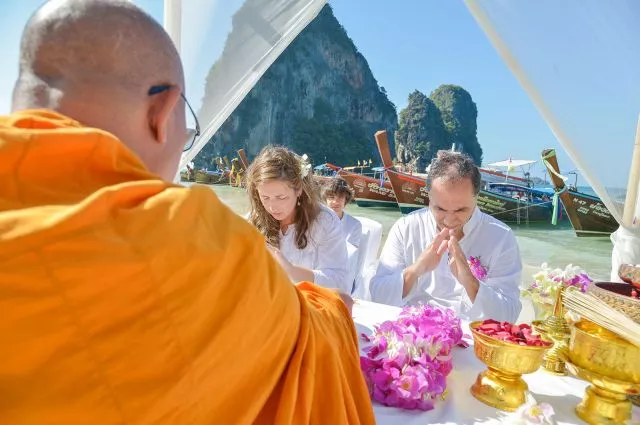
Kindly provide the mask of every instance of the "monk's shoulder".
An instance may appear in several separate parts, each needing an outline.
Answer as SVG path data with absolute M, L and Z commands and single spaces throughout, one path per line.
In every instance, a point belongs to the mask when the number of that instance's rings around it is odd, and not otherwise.
M 245 243 L 263 242 L 264 238 L 255 228 L 221 201 L 213 190 L 205 186 L 196 185 L 189 187 L 173 187 L 165 190 L 165 195 L 170 201 L 175 214 L 173 218 L 198 231 L 207 233 L 211 237 L 212 242 L 224 245 L 232 240 Z

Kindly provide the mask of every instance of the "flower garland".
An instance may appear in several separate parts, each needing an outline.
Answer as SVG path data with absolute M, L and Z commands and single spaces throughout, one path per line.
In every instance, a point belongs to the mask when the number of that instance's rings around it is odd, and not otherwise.
M 481 264 L 480 257 L 470 256 L 468 260 L 469 266 L 471 271 L 475 278 L 480 281 L 484 281 L 486 279 L 488 272 L 487 268 Z
M 575 287 L 579 288 L 582 292 L 586 292 L 588 287 L 593 281 L 586 272 L 579 267 L 571 264 L 567 265 L 564 269 L 551 269 L 547 263 L 543 263 L 540 271 L 533 276 L 534 282 L 522 291 L 522 296 L 530 299 L 534 302 L 542 304 L 553 304 L 558 290 L 562 285 Z
M 387 321 L 375 327 L 373 336 L 361 335 L 365 343 L 363 349 L 366 354 L 360 358 L 361 367 L 373 400 L 387 406 L 409 409 L 432 410 L 436 398 L 444 398 L 446 393 L 446 378 L 452 369 L 451 353 L 453 346 L 459 344 L 463 336 L 460 321 L 451 310 L 445 310 L 427 305 L 404 307 L 396 321 Z

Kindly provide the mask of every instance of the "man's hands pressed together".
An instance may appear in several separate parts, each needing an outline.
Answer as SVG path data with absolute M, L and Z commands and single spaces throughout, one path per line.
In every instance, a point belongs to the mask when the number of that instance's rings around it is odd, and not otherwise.
M 468 261 L 459 243 L 457 236 L 451 234 L 448 244 L 449 259 L 448 262 L 450 268 L 453 275 L 456 279 L 465 289 L 471 301 L 474 302 L 479 288 L 479 283 L 471 271 Z
M 448 241 L 450 237 L 450 233 L 449 229 L 443 229 L 440 232 L 425 251 L 419 256 L 415 263 L 405 269 L 403 276 L 404 276 L 403 297 L 405 297 L 413 288 L 419 277 L 435 269 L 441 261 L 443 254 L 448 250 Z
M 459 243 L 459 238 L 455 229 L 450 229 L 446 228 L 441 230 L 429 246 L 424 250 L 415 263 L 406 268 L 403 275 L 404 279 L 403 292 L 403 297 L 407 296 L 413 288 L 419 277 L 434 270 L 440 262 L 445 252 L 449 252 L 449 258 L 448 263 L 453 275 L 465 289 L 471 301 L 474 302 L 479 286 L 479 282 L 472 273 L 464 253 Z

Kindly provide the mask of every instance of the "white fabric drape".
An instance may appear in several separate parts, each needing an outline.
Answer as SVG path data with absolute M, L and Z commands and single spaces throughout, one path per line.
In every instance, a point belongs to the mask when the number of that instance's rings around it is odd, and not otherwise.
M 173 3 L 181 3 L 179 7 L 174 4 L 172 8 L 167 8 L 166 12 L 174 14 L 179 21 L 175 26 L 180 27 L 180 51 L 184 66 L 187 85 L 186 95 L 193 107 L 197 111 L 202 133 L 191 149 L 182 156 L 180 168 L 191 162 L 258 81 L 263 74 L 293 40 L 316 16 L 328 0 L 169 0 Z M 165 23 L 172 20 L 165 18 Z
M 637 45 L 640 35 L 640 3 L 633 0 L 606 2 L 595 0 L 544 0 L 534 1 L 494 0 L 487 2 L 476 0 L 465 0 L 469 10 L 530 97 L 571 159 L 580 170 L 583 177 L 605 204 L 622 228 L 613 234 L 612 277 L 617 278 L 617 267 L 622 262 L 640 264 L 640 200 L 638 182 L 640 178 L 640 151 L 637 147 L 640 137 L 636 132 L 640 110 L 640 80 L 637 75 L 640 64 L 640 50 Z M 625 215 L 625 197 L 627 202 Z

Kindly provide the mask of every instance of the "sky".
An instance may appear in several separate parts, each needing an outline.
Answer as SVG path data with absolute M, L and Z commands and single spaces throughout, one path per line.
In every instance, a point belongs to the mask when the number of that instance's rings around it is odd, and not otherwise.
M 539 160 L 542 148 L 558 149 L 560 165 L 565 173 L 575 168 L 529 96 L 498 54 L 463 2 L 455 0 L 404 0 L 395 2 L 393 8 L 388 0 L 330 0 L 334 13 L 367 61 L 376 79 L 386 90 L 391 101 L 400 109 L 406 106 L 409 93 L 416 89 L 428 94 L 442 84 L 458 84 L 470 93 L 478 109 L 478 139 L 484 150 L 484 164 L 509 158 Z M 185 0 L 208 5 L 183 11 L 183 27 L 193 28 L 183 39 L 183 43 L 201 43 L 196 50 L 201 58 L 204 51 L 209 57 L 197 64 L 201 75 L 210 67 L 220 52 L 222 43 L 209 42 L 207 37 L 223 40 L 231 28 L 229 17 L 242 0 Z M 589 105 L 588 98 L 582 99 L 582 93 L 554 86 L 550 81 L 536 81 L 550 93 L 553 112 L 572 126 L 569 136 L 595 140 L 589 148 L 594 151 L 612 134 L 616 140 L 632 139 L 636 120 L 625 119 L 624 133 L 617 134 L 610 122 L 615 116 L 605 117 L 606 109 L 580 111 L 580 115 L 561 116 L 575 106 L 561 94 L 566 93 L 578 98 L 580 104 Z M 17 62 L 20 32 L 29 15 L 43 2 L 39 0 L 7 0 L 0 4 L 0 25 L 3 29 L 2 48 L 5 66 L 0 69 L 0 113 L 9 112 L 12 86 L 17 74 Z M 615 167 L 612 159 L 605 172 L 594 172 L 595 177 L 606 183 L 625 186 L 628 166 Z M 596 112 L 604 119 L 603 126 L 610 125 L 612 129 L 597 135 L 591 128 L 582 129 L 576 119 L 591 120 Z M 163 0 L 134 0 L 139 5 L 162 23 Z M 212 21 L 206 31 L 194 32 L 201 25 L 189 25 L 196 19 Z M 189 72 L 187 72 L 187 94 L 190 99 L 198 99 L 197 88 L 189 87 Z M 597 66 L 586 52 L 575 60 L 577 67 L 583 58 L 591 66 Z M 547 38 L 547 50 L 563 47 L 562 43 Z M 523 36 L 514 38 L 524 46 L 539 39 L 528 40 Z M 537 163 L 532 174 L 543 176 L 543 167 Z M 532 53 L 526 58 L 534 68 L 537 57 Z M 516 24 L 518 20 L 499 15 L 502 21 Z M 503 31 L 518 35 L 516 27 L 504 27 Z M 601 86 L 601 90 L 620 95 L 616 90 Z M 592 160 L 584 163 L 593 169 L 597 166 Z M 188 57 L 184 62 L 193 63 L 196 57 Z M 635 104 L 628 110 L 640 111 Z M 564 24 L 559 20 L 556 24 L 560 27 Z

